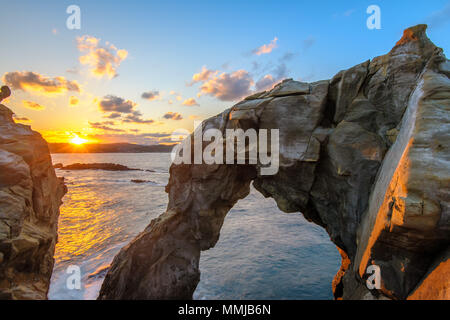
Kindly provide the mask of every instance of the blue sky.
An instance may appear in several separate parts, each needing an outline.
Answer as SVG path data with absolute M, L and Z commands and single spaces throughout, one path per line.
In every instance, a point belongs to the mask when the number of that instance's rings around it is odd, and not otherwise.
M 231 76 L 238 70 L 246 73 L 241 82 L 252 81 L 251 92 L 259 80 L 268 75 L 275 81 L 287 77 L 308 81 L 330 78 L 339 71 L 389 51 L 400 38 L 405 28 L 420 23 L 429 23 L 428 34 L 431 40 L 447 52 L 450 48 L 450 1 L 257 1 L 250 0 L 204 1 L 1 1 L 2 15 L 0 22 L 2 33 L 0 56 L 0 78 L 7 73 L 31 71 L 50 81 L 58 77 L 78 83 L 81 90 L 48 95 L 25 88 L 16 88 L 7 104 L 18 116 L 28 118 L 32 126 L 51 140 L 64 140 L 64 136 L 76 134 L 100 137 L 100 141 L 123 141 L 154 143 L 145 133 L 169 132 L 178 127 L 192 128 L 193 118 L 203 119 L 218 113 L 236 102 L 237 97 L 221 94 L 216 86 L 221 81 L 189 83 L 194 75 L 204 67 L 212 72 L 212 77 Z M 113 65 L 117 76 L 113 78 L 92 76 L 89 64 L 80 62 L 79 58 L 89 52 L 82 52 L 77 37 L 88 35 L 100 41 L 98 47 L 113 44 L 117 50 L 127 51 L 126 58 Z M 107 118 L 110 114 L 99 105 L 107 94 L 131 102 L 134 114 L 141 120 L 154 120 L 146 123 L 123 121 L 129 113 L 115 119 Z M 67 8 L 72 3 L 81 8 L 81 30 L 66 29 Z M 366 27 L 367 7 L 374 4 L 381 8 L 381 30 L 370 30 Z M 275 40 L 276 46 L 268 53 L 256 55 L 255 50 Z M 144 92 L 158 92 L 158 98 L 151 101 L 141 97 Z M 181 104 L 189 98 L 195 99 L 197 105 L 189 106 Z M 31 108 L 24 101 L 37 103 L 43 108 Z M 68 102 L 71 96 L 80 101 L 72 107 Z M 178 119 L 163 116 L 170 112 L 178 115 Z M 198 94 L 202 85 L 207 87 L 199 97 Z M 118 100 L 109 99 L 110 104 Z

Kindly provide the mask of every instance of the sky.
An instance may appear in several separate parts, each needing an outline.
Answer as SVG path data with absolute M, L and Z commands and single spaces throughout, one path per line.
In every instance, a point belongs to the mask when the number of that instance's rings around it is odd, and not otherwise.
M 192 131 L 195 120 L 203 120 L 215 115 L 232 106 L 245 96 L 268 89 L 285 78 L 309 82 L 330 78 L 339 71 L 388 52 L 400 38 L 405 28 L 421 23 L 428 24 L 428 37 L 446 52 L 450 50 L 450 0 L 408 1 L 357 0 L 353 1 L 265 1 L 259 0 L 193 1 L 114 1 L 8 1 L 0 0 L 0 44 L 0 84 L 11 86 L 12 96 L 2 103 L 13 109 L 17 122 L 30 125 L 50 142 L 70 142 L 75 136 L 90 142 L 124 142 L 144 144 L 168 143 L 171 133 L 181 128 Z M 366 21 L 371 15 L 366 12 L 370 4 L 380 7 L 380 29 L 368 29 Z M 72 14 L 65 11 L 71 4 L 80 8 L 80 29 L 69 29 L 65 23 Z

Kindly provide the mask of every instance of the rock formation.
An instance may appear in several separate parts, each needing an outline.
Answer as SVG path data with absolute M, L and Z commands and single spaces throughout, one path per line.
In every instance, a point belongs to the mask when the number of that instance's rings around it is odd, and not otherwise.
M 0 103 L 3 100 L 8 98 L 11 94 L 11 92 L 8 86 L 2 86 L 0 89 Z
M 336 299 L 425 299 L 450 298 L 449 255 L 450 225 L 449 189 L 450 173 L 450 64 L 441 50 L 427 38 L 425 24 L 406 29 L 402 38 L 389 53 L 340 72 L 330 80 L 307 83 L 285 80 L 269 91 L 250 96 L 222 113 L 203 122 L 202 129 L 217 128 L 225 135 L 225 129 L 279 129 L 280 153 L 278 174 L 270 176 L 260 175 L 261 164 L 232 165 L 172 164 L 168 186 L 169 202 L 166 212 L 156 219 L 115 257 L 101 289 L 99 299 L 191 299 L 200 277 L 199 264 L 200 252 L 214 246 L 218 240 L 224 218 L 233 205 L 248 194 L 250 183 L 266 197 L 273 197 L 283 212 L 300 212 L 309 220 L 325 228 L 342 255 L 342 265 L 332 284 Z M 370 290 L 366 287 L 367 267 L 372 264 L 380 266 L 381 288 Z
M 53 256 L 57 237 L 57 225 L 61 200 L 67 190 L 62 179 L 58 179 L 53 168 L 47 144 L 40 134 L 31 130 L 30 126 L 14 123 L 12 116 L 13 112 L 5 106 L 0 104 L 0 299 L 46 299 L 54 262 Z
M 71 171 L 69 170 L 95 170 L 118 171 L 144 171 L 140 169 L 130 168 L 126 166 L 118 164 L 110 163 L 76 163 L 65 166 L 63 166 L 63 165 L 59 163 L 54 165 L 54 168 Z

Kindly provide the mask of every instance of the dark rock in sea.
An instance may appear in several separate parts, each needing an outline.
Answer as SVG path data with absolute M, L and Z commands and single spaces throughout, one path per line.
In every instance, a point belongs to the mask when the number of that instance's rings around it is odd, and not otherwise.
M 69 165 L 60 167 L 61 170 L 97 170 L 118 171 L 143 171 L 140 169 L 130 168 L 126 166 L 118 164 L 110 163 L 75 163 Z
M 53 166 L 55 169 L 59 169 L 63 168 L 63 164 L 61 163 L 56 163 L 58 164 L 54 164 Z
M 389 53 L 340 72 L 331 79 L 307 84 L 291 80 L 283 81 L 271 90 L 247 98 L 222 113 L 203 122 L 203 128 L 217 128 L 224 136 L 226 128 L 280 129 L 280 169 L 273 177 L 260 175 L 261 165 L 240 165 L 172 164 L 168 186 L 169 202 L 166 212 L 152 221 L 150 225 L 116 255 L 100 291 L 99 299 L 191 299 L 200 279 L 199 261 L 201 251 L 211 248 L 217 243 L 225 216 L 237 201 L 247 196 L 251 182 L 265 197 L 273 197 L 282 211 L 301 212 L 308 220 L 324 227 L 342 254 L 342 265 L 333 282 L 335 299 L 450 299 L 449 255 L 450 233 L 450 64 L 441 50 L 427 38 L 425 24 L 406 29 L 402 38 Z M 369 290 L 366 286 L 367 268 L 372 265 L 380 266 L 381 283 L 378 289 Z
M 132 179 L 131 182 L 136 183 L 154 183 L 153 181 L 147 180 L 136 179 Z
M 57 228 L 59 212 L 59 208 L 62 203 L 61 199 L 67 191 L 63 178 L 57 178 L 52 163 L 47 143 L 38 132 L 32 131 L 31 127 L 13 122 L 13 112 L 5 106 L 0 104 L 0 299 L 46 299 L 54 262 L 53 256 L 57 239 Z

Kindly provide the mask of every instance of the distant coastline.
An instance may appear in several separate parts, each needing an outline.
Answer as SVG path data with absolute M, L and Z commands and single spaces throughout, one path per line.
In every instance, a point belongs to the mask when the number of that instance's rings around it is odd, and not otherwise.
M 169 153 L 172 151 L 173 145 L 142 145 L 126 143 L 95 144 L 91 144 L 87 143 L 82 145 L 75 145 L 68 143 L 48 143 L 50 151 L 50 153 Z

